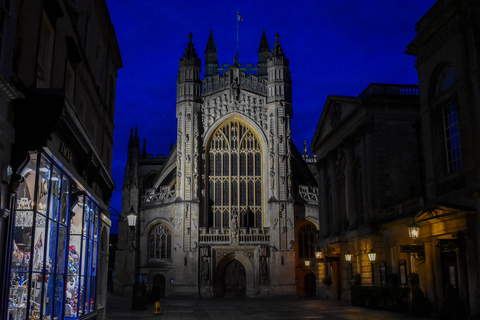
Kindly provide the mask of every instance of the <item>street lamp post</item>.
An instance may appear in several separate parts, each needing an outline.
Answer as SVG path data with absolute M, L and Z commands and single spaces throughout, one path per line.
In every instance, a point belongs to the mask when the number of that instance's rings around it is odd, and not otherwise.
M 130 211 L 126 214 L 126 218 L 130 231 L 130 236 L 131 247 L 134 251 L 134 276 L 132 300 L 132 309 L 139 310 L 145 310 L 145 292 L 144 288 L 140 286 L 138 281 L 139 263 L 139 227 L 137 227 L 138 223 L 139 216 L 134 210 L 132 205 Z
M 375 285 L 375 268 L 376 252 L 375 252 L 372 247 L 371 249 L 368 253 L 368 257 L 371 263 L 372 283 L 372 285 Z

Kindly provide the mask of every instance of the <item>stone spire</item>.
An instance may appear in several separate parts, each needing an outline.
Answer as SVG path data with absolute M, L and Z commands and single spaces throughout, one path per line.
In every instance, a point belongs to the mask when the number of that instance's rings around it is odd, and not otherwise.
M 205 76 L 212 76 L 218 74 L 218 61 L 217 52 L 215 44 L 212 30 L 210 30 L 210 34 L 208 39 L 207 46 L 205 52 Z
M 136 125 L 135 128 L 133 140 L 133 146 L 139 150 L 140 146 L 138 132 L 138 128 Z
M 258 52 L 259 54 L 265 52 L 271 53 L 267 37 L 265 31 L 265 29 L 263 29 L 260 45 Z
M 127 151 L 127 163 L 133 163 L 134 159 L 136 159 L 140 152 L 140 147 L 139 143 L 138 130 L 137 126 L 135 126 L 135 130 L 131 128 L 128 146 Z
M 258 52 L 258 77 L 262 77 L 267 75 L 267 62 L 271 55 L 270 49 L 267 37 L 265 31 L 265 29 L 263 29 L 262 35 Z
M 143 143 L 142 155 L 145 159 L 147 155 L 146 142 L 146 138 L 144 138 Z
M 131 128 L 130 133 L 129 141 L 128 145 L 128 149 L 130 149 L 133 145 L 133 128 Z
M 135 126 L 135 130 L 131 128 L 128 146 L 127 153 L 127 164 L 125 168 L 125 172 L 124 181 L 123 185 L 122 190 L 130 189 L 133 186 L 137 185 L 136 181 L 136 163 L 138 162 L 138 158 L 140 154 L 140 147 L 138 133 L 138 128 L 139 127 Z

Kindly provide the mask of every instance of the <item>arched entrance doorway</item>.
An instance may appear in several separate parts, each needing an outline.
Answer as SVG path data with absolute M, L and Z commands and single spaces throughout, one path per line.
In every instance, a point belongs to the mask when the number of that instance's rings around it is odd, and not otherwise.
M 315 297 L 316 295 L 316 281 L 315 276 L 313 273 L 309 273 L 304 276 L 304 283 L 305 297 Z
M 224 293 L 225 297 L 245 297 L 246 291 L 246 272 L 244 267 L 238 260 L 234 260 L 228 264 L 225 270 L 224 281 Z
M 152 296 L 156 299 L 162 298 L 165 297 L 166 281 L 165 276 L 161 275 L 156 275 L 154 278 L 152 289 Z M 157 301 L 159 300 L 155 300 L 153 301 Z

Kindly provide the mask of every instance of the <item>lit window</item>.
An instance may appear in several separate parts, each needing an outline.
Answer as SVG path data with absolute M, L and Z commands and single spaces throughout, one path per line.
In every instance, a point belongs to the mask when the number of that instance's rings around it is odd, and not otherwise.
M 262 227 L 262 205 L 261 150 L 259 141 L 251 129 L 236 120 L 225 124 L 214 132 L 208 146 L 208 193 L 209 209 L 208 226 L 217 228 L 230 227 L 232 220 L 241 227 Z
M 460 169 L 461 163 L 460 139 L 459 134 L 458 121 L 456 105 L 453 103 L 448 105 L 443 108 L 444 128 L 445 133 L 446 153 L 447 158 L 448 172 L 451 173 Z
M 11 314 L 21 315 L 30 319 L 64 319 L 77 319 L 81 316 L 94 311 L 97 269 L 98 227 L 99 208 L 85 193 L 73 197 L 71 190 L 74 183 L 55 163 L 43 155 L 32 154 L 28 163 L 22 170 L 23 181 L 19 186 L 19 191 L 14 211 L 14 224 L 10 270 L 9 310 Z

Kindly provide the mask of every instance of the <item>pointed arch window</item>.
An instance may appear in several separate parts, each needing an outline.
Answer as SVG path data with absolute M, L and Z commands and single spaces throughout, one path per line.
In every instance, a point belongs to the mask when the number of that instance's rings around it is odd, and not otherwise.
M 171 259 L 172 237 L 172 233 L 170 229 L 163 224 L 159 223 L 152 228 L 150 232 L 148 237 L 149 241 L 149 259 L 163 260 L 167 259 Z
M 308 223 L 303 226 L 299 229 L 297 236 L 298 249 L 299 259 L 311 259 L 315 258 L 316 228 L 312 223 Z
M 252 227 L 262 227 L 262 217 L 263 213 L 262 202 L 262 168 L 261 164 L 262 152 L 259 140 L 255 133 L 248 127 L 238 121 L 230 121 L 220 126 L 213 134 L 207 148 L 207 155 L 208 167 L 207 178 L 208 186 L 207 190 L 208 206 L 208 227 L 221 228 L 230 228 L 233 218 L 236 225 L 247 228 Z

